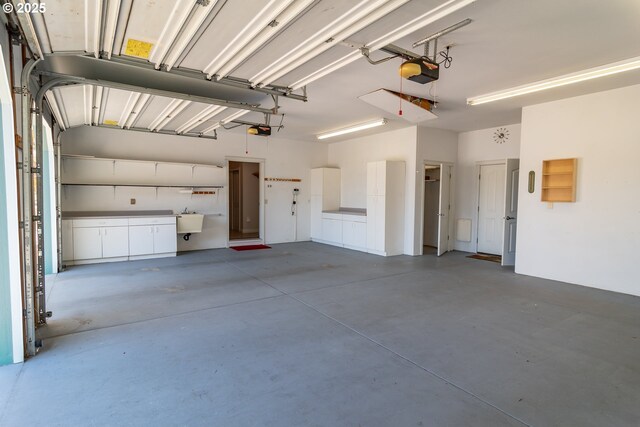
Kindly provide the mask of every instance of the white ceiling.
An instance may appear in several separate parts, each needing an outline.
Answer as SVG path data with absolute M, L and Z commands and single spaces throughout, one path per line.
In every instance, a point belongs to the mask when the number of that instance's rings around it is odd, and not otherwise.
M 316 51 L 291 72 L 274 76 L 273 84 L 287 86 L 354 50 L 336 41 L 325 43 L 328 36 L 345 35 L 346 41 L 366 44 L 446 2 L 442 0 L 315 0 L 291 0 L 211 1 L 207 15 L 194 6 L 195 1 L 105 0 L 106 14 L 101 19 L 94 4 L 83 0 L 47 0 L 45 19 L 35 18 L 34 24 L 45 52 L 79 51 L 93 54 L 95 50 L 112 50 L 114 55 L 125 54 L 128 39 L 140 40 L 154 44 L 149 57 L 151 63 L 167 63 L 172 58 L 176 60 L 174 66 L 208 72 L 220 69 L 220 58 L 243 54 L 237 38 L 250 35 L 249 42 L 258 36 L 250 31 L 271 31 L 274 36 L 231 70 L 230 75 L 260 83 L 268 70 L 294 59 L 297 46 L 316 46 Z M 479 0 L 474 3 L 395 42 L 402 47 L 421 54 L 421 48 L 411 49 L 412 42 L 467 18 L 474 19 L 471 24 L 441 38 L 439 48 L 451 45 L 453 63 L 450 69 L 442 69 L 438 83 L 423 85 L 403 80 L 404 93 L 429 98 L 438 97 L 437 119 L 424 122 L 422 126 L 464 131 L 520 122 L 521 106 L 617 87 L 640 83 L 640 71 L 634 71 L 544 92 L 478 106 L 466 106 L 466 98 L 613 62 L 640 55 L 640 0 Z M 309 103 L 281 98 L 285 127 L 277 136 L 314 141 L 316 133 L 343 127 L 379 117 L 390 119 L 384 130 L 412 125 L 400 118 L 363 102 L 357 97 L 380 88 L 400 91 L 399 58 L 374 67 L 362 58 L 308 85 Z M 161 129 L 174 131 L 210 106 L 191 102 L 178 113 L 165 110 L 171 99 L 152 96 L 143 112 L 131 111 L 139 116 L 134 127 L 150 127 L 162 112 L 169 117 Z M 54 90 L 68 126 L 85 125 L 90 114 L 93 88 L 65 87 Z M 104 121 L 120 123 L 133 93 L 111 89 L 102 113 Z M 376 7 L 394 9 L 373 23 L 350 34 L 335 23 L 330 31 L 326 27 L 337 19 L 357 29 L 366 6 L 377 11 Z M 120 23 L 113 45 L 101 44 L 92 25 L 100 18 L 105 33 L 116 20 Z M 266 25 L 289 8 L 306 6 L 307 10 L 288 23 L 272 28 Z M 196 134 L 238 110 L 228 109 L 214 115 L 210 114 L 189 131 Z M 190 19 L 201 21 L 200 31 L 179 26 Z M 261 113 L 248 113 L 242 120 L 261 121 Z M 374 52 L 373 58 L 385 57 L 384 52 Z M 188 15 L 192 9 L 201 15 Z M 272 124 L 279 122 L 279 117 L 273 117 Z M 254 24 L 241 32 L 250 21 Z

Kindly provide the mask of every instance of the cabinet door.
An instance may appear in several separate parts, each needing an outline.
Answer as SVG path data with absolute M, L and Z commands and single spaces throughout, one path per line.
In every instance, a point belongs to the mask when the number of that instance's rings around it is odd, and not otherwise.
M 376 196 L 372 195 L 367 195 L 367 212 L 366 235 L 366 248 L 373 250 L 375 249 L 376 233 L 376 218 L 377 214 L 376 209 Z
M 385 200 L 385 195 L 379 195 L 374 197 L 375 201 L 375 210 L 376 214 L 375 221 L 375 238 L 374 249 L 378 251 L 385 251 L 386 233 L 386 223 Z
M 311 169 L 311 179 L 310 188 L 311 196 L 321 196 L 323 193 L 323 169 Z
M 102 258 L 121 257 L 125 257 L 129 255 L 129 226 L 119 226 L 117 227 L 106 227 L 102 228 Z
M 97 227 L 93 228 L 73 228 L 73 237 L 74 259 L 79 260 L 97 259 L 102 258 L 102 243 L 101 228 Z
M 336 244 L 342 245 L 342 220 L 326 219 L 322 219 L 322 232 L 323 240 Z
M 352 246 L 359 248 L 366 248 L 367 244 L 367 224 L 363 222 L 352 222 L 352 236 L 353 242 Z
M 351 221 L 342 221 L 342 233 L 343 245 L 352 247 L 356 246 L 355 231 L 354 225 L 355 223 Z
M 63 261 L 69 261 L 74 260 L 73 241 L 73 224 L 72 220 L 62 220 L 62 232 L 61 230 L 62 238 L 62 255 Z
M 177 251 L 177 234 L 176 225 L 158 225 L 154 227 L 154 254 L 167 253 L 172 253 Z
M 154 226 L 148 225 L 142 226 L 129 226 L 129 255 L 132 256 L 153 254 L 154 250 Z
M 311 219 L 310 230 L 312 239 L 322 239 L 322 196 L 312 195 L 310 203 Z

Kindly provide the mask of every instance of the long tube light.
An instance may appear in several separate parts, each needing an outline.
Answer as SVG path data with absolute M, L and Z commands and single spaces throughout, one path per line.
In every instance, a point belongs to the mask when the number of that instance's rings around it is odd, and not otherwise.
M 133 127 L 148 104 L 152 97 L 150 94 L 145 93 L 140 96 L 133 109 L 124 123 L 121 123 L 121 127 L 125 129 L 129 129 Z
M 127 121 L 137 102 L 141 95 L 141 93 L 137 92 L 131 92 L 127 101 L 120 117 L 118 123 L 121 128 L 125 128 L 124 127 Z
M 317 0 L 297 0 L 294 4 L 289 7 L 280 15 L 275 18 L 276 26 L 268 25 L 255 37 L 214 73 L 220 78 L 225 77 L 234 69 L 278 32 L 281 28 L 285 26 Z
M 226 109 L 227 107 L 220 106 L 210 105 L 202 111 L 194 116 L 182 125 L 176 128 L 175 132 L 179 134 L 188 132 L 203 122 L 210 119 Z
M 165 64 L 167 71 L 171 70 L 187 45 L 191 40 L 214 7 L 218 0 L 214 0 L 210 3 L 200 2 L 196 3 L 194 12 L 189 18 L 182 28 L 182 30 L 170 46 L 170 50 L 167 46 L 168 51 L 161 55 L 165 58 L 158 58 L 156 62 L 156 68 L 160 67 L 161 63 Z
M 342 135 L 359 131 L 376 127 L 384 125 L 387 123 L 387 119 L 379 119 L 369 122 L 363 123 L 349 127 L 341 129 L 320 134 L 317 135 L 317 139 L 321 140 Z
M 159 69 L 163 59 L 171 47 L 172 43 L 177 36 L 180 30 L 185 24 L 193 8 L 199 7 L 197 3 L 194 3 L 192 7 L 186 7 L 183 2 L 176 1 L 170 16 L 163 28 L 159 37 L 148 59 L 150 62 L 154 63 L 155 68 Z
M 84 124 L 90 126 L 92 123 L 92 118 L 93 96 L 94 91 L 92 86 L 88 85 L 83 85 L 84 114 Z
M 331 22 L 315 33 L 303 41 L 296 47 L 263 69 L 258 73 L 249 79 L 253 83 L 265 85 L 276 79 L 278 76 L 286 74 L 299 66 L 300 59 L 304 58 L 318 47 L 323 47 L 325 51 L 334 45 L 330 40 L 342 41 L 337 36 L 346 31 L 351 34 L 357 31 L 356 27 L 361 26 L 361 28 L 372 23 L 379 18 L 371 19 L 368 15 L 391 1 L 389 0 L 380 0 L 372 1 L 362 0 L 343 14 L 337 19 Z M 406 2 L 406 0 L 394 0 L 390 3 L 402 3 Z M 354 31 L 347 30 L 354 27 Z
M 172 119 L 177 115 L 182 112 L 185 108 L 191 104 L 191 101 L 177 99 L 173 99 L 154 121 L 147 128 L 153 131 L 160 130 Z
M 100 106 L 101 106 L 104 87 L 100 86 L 95 86 L 94 89 L 93 101 L 91 117 L 91 122 L 95 125 L 99 124 Z
M 468 98 L 467 105 L 477 105 L 532 93 L 602 77 L 628 71 L 634 70 L 640 68 L 640 57 L 635 57 L 629 59 L 565 75 L 511 88 L 474 97 Z
M 204 71 L 210 79 L 218 70 L 223 65 L 232 58 L 241 49 L 253 39 L 266 27 L 287 7 L 294 1 L 292 0 L 270 0 L 247 24 L 227 45 L 204 69 Z
M 379 20 L 407 2 L 409 0 L 394 0 L 373 11 L 364 18 L 358 19 L 355 23 L 331 37 L 337 41 L 341 41 L 345 39 L 369 25 Z M 312 59 L 334 46 L 325 42 L 318 46 L 279 71 L 264 78 L 261 84 L 268 84 L 287 74 Z
M 201 135 L 207 134 L 236 119 L 250 112 L 250 110 L 240 110 L 223 119 L 209 127 L 200 132 Z
M 115 37 L 116 27 L 117 25 L 120 7 L 120 0 L 108 0 L 107 7 L 107 11 L 105 23 L 102 50 L 107 54 L 107 59 L 111 59 Z M 96 25 L 100 25 L 100 21 L 98 21 Z
M 419 16 L 405 24 L 369 43 L 365 46 L 371 51 L 377 50 L 386 45 L 394 42 L 438 20 L 451 14 L 477 0 L 449 0 L 441 5 Z M 363 57 L 359 51 L 354 51 L 318 70 L 293 83 L 290 88 L 294 90 L 298 89 L 343 67 Z

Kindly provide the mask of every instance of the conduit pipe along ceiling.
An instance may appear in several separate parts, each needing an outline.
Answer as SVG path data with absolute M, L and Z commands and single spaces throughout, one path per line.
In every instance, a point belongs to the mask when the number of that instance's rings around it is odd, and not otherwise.
M 387 120 L 383 118 L 384 119 L 378 119 L 368 122 L 362 123 L 348 127 L 336 130 L 323 133 L 317 135 L 317 139 L 321 140 L 334 137 L 356 132 L 380 126 L 387 124 Z
M 478 105 L 541 91 L 607 76 L 637 69 L 640 69 L 640 57 L 635 57 L 629 59 L 585 70 L 540 81 L 479 96 L 468 98 L 467 105 Z

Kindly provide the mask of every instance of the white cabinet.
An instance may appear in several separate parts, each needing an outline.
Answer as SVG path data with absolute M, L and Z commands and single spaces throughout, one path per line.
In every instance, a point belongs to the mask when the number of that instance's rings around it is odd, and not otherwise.
M 129 243 L 129 226 L 116 226 L 114 227 L 104 227 L 100 229 L 102 236 L 102 258 L 128 257 L 129 253 L 128 243 Z
M 323 242 L 339 246 L 343 246 L 342 231 L 342 220 L 336 219 L 322 218 L 322 230 Z
M 158 225 L 153 228 L 155 228 L 153 233 L 154 239 L 154 247 L 153 254 L 174 253 L 177 251 L 177 232 L 175 223 L 172 225 Z
M 310 229 L 310 236 L 312 240 L 322 239 L 322 196 L 318 195 L 312 195 L 310 201 L 310 210 L 311 214 Z
M 176 219 L 173 215 L 168 217 L 156 217 L 108 218 L 63 220 L 63 259 L 71 263 L 80 264 L 175 255 L 177 248 L 177 236 Z
M 403 254 L 404 250 L 405 166 L 404 161 L 380 161 L 367 163 L 367 216 L 366 247 L 369 252 L 386 256 Z
M 102 258 L 102 245 L 101 228 L 97 227 L 92 227 L 90 228 L 74 228 L 73 233 L 74 260 L 85 260 Z
M 129 227 L 121 225 L 115 220 L 106 220 L 99 223 L 92 220 L 88 223 L 83 220 L 76 220 L 73 224 L 73 259 L 79 261 L 106 258 L 114 258 L 125 257 L 129 255 Z M 102 224 L 105 226 L 98 226 Z
M 154 226 L 150 225 L 129 226 L 129 256 L 136 256 L 154 253 L 154 234 L 153 236 Z
M 366 218 L 364 216 L 360 219 L 350 215 L 343 215 L 342 228 L 343 244 L 346 248 L 358 250 L 366 250 L 367 244 L 367 231 Z
M 166 220 L 163 221 L 155 218 L 141 219 L 131 220 L 133 224 L 129 228 L 129 256 L 139 256 L 169 253 L 175 253 L 177 250 L 177 231 L 174 217 L 171 224 Z M 143 225 L 138 225 L 146 222 L 149 224 Z M 160 222 L 166 222 L 161 225 Z

